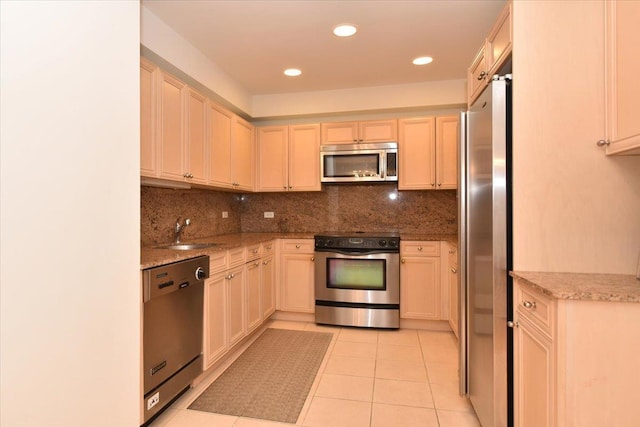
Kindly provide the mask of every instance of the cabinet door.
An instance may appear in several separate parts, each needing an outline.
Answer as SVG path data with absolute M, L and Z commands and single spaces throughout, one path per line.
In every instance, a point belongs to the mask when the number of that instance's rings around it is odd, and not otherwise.
M 430 189 L 435 188 L 435 117 L 424 117 L 422 118 L 403 119 L 399 120 L 399 174 L 398 189 L 403 190 Z
M 358 142 L 358 122 L 339 122 L 335 123 L 321 123 L 322 140 L 322 144 L 353 144 Z
M 264 257 L 262 261 L 261 272 L 261 311 L 263 320 L 268 318 L 271 314 L 275 312 L 275 271 L 274 256 Z
M 249 191 L 253 191 L 254 187 L 255 151 L 254 146 L 254 127 L 249 123 L 235 116 L 234 125 L 234 137 L 232 141 L 232 150 L 231 154 L 232 162 L 232 180 L 235 184 L 235 188 Z
M 206 369 L 223 355 L 228 350 L 227 329 L 227 318 L 228 314 L 227 309 L 227 280 L 224 274 L 219 274 L 205 281 L 204 316 L 204 336 L 203 340 L 204 350 L 204 365 Z
M 287 163 L 289 134 L 287 126 L 275 126 L 271 127 L 258 128 L 257 147 L 257 191 L 286 191 L 288 188 L 288 167 Z
M 397 141 L 397 120 L 393 119 L 394 120 L 387 120 L 369 121 L 359 122 L 358 130 L 359 138 L 359 142 L 369 143 L 372 142 L 393 142 Z
M 295 125 L 289 127 L 288 184 L 289 191 L 321 191 L 320 172 L 320 125 L 316 124 L 311 124 L 307 125 Z
M 486 69 L 488 72 L 488 76 L 493 76 L 505 62 L 512 50 L 512 3 L 510 0 L 505 6 L 496 20 L 493 28 L 487 37 L 485 50 L 486 58 Z
M 312 253 L 286 253 L 282 255 L 281 302 L 281 310 L 286 311 L 312 313 L 314 312 L 314 292 L 313 285 L 314 265 Z
M 244 264 L 242 267 L 231 270 L 227 273 L 228 301 L 228 308 L 229 312 L 228 319 L 228 326 L 229 346 L 233 345 L 245 336 L 247 332 L 245 295 L 246 295 L 245 268 Z
M 160 160 L 160 177 L 180 181 L 184 181 L 184 140 L 185 136 L 184 121 L 184 92 L 187 88 L 183 83 L 166 73 L 160 71 L 159 111 L 160 109 L 159 120 L 158 145 Z
M 261 285 L 260 281 L 261 277 L 261 271 L 260 269 L 261 263 L 260 259 L 247 263 L 246 267 L 247 301 L 246 305 L 247 319 L 247 328 L 249 333 L 260 325 L 262 320 L 261 303 Z
M 520 317 L 514 329 L 514 427 L 550 427 L 555 425 L 555 403 L 553 346 L 551 341 L 536 330 L 536 328 L 525 319 Z
M 640 86 L 638 79 L 640 72 L 640 59 L 637 54 L 640 43 L 640 27 L 638 21 L 640 14 L 640 2 L 634 1 L 611 1 L 606 3 L 607 20 L 606 25 L 606 59 L 607 97 L 606 101 L 607 119 L 607 134 L 610 144 L 607 148 L 607 154 L 640 155 Z
M 440 319 L 440 257 L 416 257 L 402 256 L 400 276 L 401 280 L 401 290 L 400 313 L 401 318 L 423 319 L 436 320 Z
M 207 145 L 205 137 L 206 133 L 207 99 L 202 95 L 192 89 L 188 89 L 188 93 L 186 107 L 186 128 L 187 132 L 186 139 L 186 158 L 185 175 L 186 181 L 201 184 L 205 184 L 207 179 L 206 173 L 207 153 Z
M 209 160 L 208 183 L 220 187 L 231 187 L 231 150 L 232 128 L 233 114 L 229 111 L 216 104 L 209 102 L 208 107 L 209 115 L 208 119 L 209 123 L 209 131 L 207 136 L 209 148 L 208 154 Z
M 153 64 L 141 58 L 140 70 L 140 148 L 141 176 L 155 177 L 157 172 L 157 153 L 155 145 L 155 137 L 157 118 L 156 91 L 158 68 Z
M 436 189 L 456 189 L 458 177 L 458 151 L 459 129 L 459 120 L 458 116 L 445 116 L 436 118 Z
M 479 52 L 478 52 L 467 73 L 467 83 L 468 105 L 472 104 L 482 92 L 488 82 L 488 75 L 485 60 L 485 50 L 484 43 Z

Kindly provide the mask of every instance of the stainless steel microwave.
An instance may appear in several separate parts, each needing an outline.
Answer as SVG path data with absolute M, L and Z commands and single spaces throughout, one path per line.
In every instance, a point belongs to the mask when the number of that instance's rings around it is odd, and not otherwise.
M 348 182 L 375 182 L 398 181 L 397 171 L 398 159 L 397 153 L 398 147 L 396 142 L 388 142 L 386 143 L 372 143 L 352 144 L 322 145 L 320 149 L 321 175 L 321 182 L 333 183 Z

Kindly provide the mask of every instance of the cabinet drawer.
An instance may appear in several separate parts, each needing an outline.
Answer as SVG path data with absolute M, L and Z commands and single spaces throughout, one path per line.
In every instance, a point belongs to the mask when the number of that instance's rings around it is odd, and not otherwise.
M 261 254 L 261 247 L 260 243 L 255 245 L 249 246 L 247 248 L 246 260 L 249 261 L 259 258 L 260 258 Z
M 216 273 L 222 272 L 227 269 L 227 252 L 223 251 L 209 256 L 210 271 L 209 275 L 212 276 Z
M 237 266 L 245 263 L 246 257 L 245 247 L 240 247 L 242 248 L 230 249 L 228 252 L 228 266 L 229 268 Z
M 553 340 L 553 332 L 555 321 L 555 302 L 553 298 L 543 294 L 528 286 L 518 282 L 515 300 L 515 308 L 520 315 L 526 318 L 548 335 Z
M 268 241 L 270 242 L 266 242 L 262 243 L 262 256 L 265 257 L 271 255 L 275 253 L 275 245 L 273 241 Z
M 293 240 L 288 239 L 283 241 L 283 245 L 282 248 L 284 252 L 303 253 L 309 253 L 314 252 L 314 239 L 309 239 Z
M 440 256 L 440 241 L 409 241 L 407 242 L 401 242 L 400 250 L 402 256 Z

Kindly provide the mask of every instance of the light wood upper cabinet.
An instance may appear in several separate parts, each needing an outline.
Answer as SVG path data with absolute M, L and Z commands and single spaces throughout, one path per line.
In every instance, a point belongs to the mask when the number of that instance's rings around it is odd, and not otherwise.
M 221 187 L 232 188 L 231 161 L 231 150 L 233 113 L 212 102 L 208 102 L 209 118 L 209 130 L 208 134 L 209 156 L 209 161 L 208 184 Z
M 255 177 L 254 173 L 255 169 L 255 162 L 254 125 L 236 116 L 234 118 L 234 138 L 232 142 L 231 158 L 233 179 L 232 183 L 237 189 L 249 191 L 253 191 L 254 187 Z
M 140 146 L 141 176 L 155 177 L 157 173 L 157 154 L 155 142 L 155 138 L 157 119 L 156 90 L 157 83 L 158 67 L 141 57 L 140 70 L 140 137 L 141 135 Z
M 457 189 L 458 138 L 459 116 L 444 116 L 442 117 L 424 117 L 399 120 L 399 174 L 398 189 L 403 190 L 432 189 Z
M 459 131 L 459 116 L 444 116 L 436 118 L 436 189 L 456 189 L 458 178 L 458 153 Z
M 288 145 L 289 135 L 287 126 L 271 126 L 257 128 L 257 159 L 258 157 L 257 188 L 258 191 L 286 191 L 288 188 Z
M 195 91 L 189 88 L 187 91 L 186 112 L 186 131 L 187 131 L 185 148 L 186 154 L 186 161 L 183 174 L 187 182 L 205 184 L 207 180 L 207 174 L 206 170 L 208 157 L 206 137 L 207 125 L 207 98 Z
M 251 124 L 219 105 L 209 101 L 208 105 L 209 119 L 209 131 L 207 136 L 208 144 L 209 170 L 207 182 L 211 186 L 241 190 L 252 191 L 254 187 L 254 171 L 255 161 L 254 128 Z
M 308 124 L 306 125 L 294 125 L 289 127 L 288 178 L 290 191 L 321 191 L 320 174 L 320 124 Z
M 159 151 L 159 177 L 180 181 L 184 181 L 185 143 L 185 125 L 184 114 L 185 108 L 184 101 L 186 85 L 169 74 L 161 71 L 160 75 L 159 92 L 159 122 L 157 138 L 157 147 Z
M 398 169 L 399 167 L 398 187 L 400 190 L 423 189 L 435 189 L 435 117 L 421 117 L 423 118 L 399 119 L 399 137 L 398 142 L 399 160 Z
M 640 16 L 640 2 L 634 1 L 607 1 L 605 5 L 606 17 L 605 61 L 606 67 L 606 139 L 608 143 L 606 151 L 607 155 L 640 155 L 640 84 L 637 79 L 640 74 L 640 58 L 637 53 L 640 45 L 640 27 L 638 23 Z
M 322 144 L 350 144 L 361 143 L 384 142 L 397 141 L 397 120 L 393 119 L 391 120 L 382 120 L 355 122 L 344 122 L 322 123 L 321 127 L 322 137 Z
M 169 74 L 164 72 L 148 61 L 141 58 L 141 176 L 161 178 L 168 180 L 206 184 L 206 143 L 205 138 L 207 123 L 206 98 Z
M 258 128 L 258 140 L 257 145 L 258 163 L 257 191 L 320 191 L 319 153 L 320 127 L 317 123 L 308 125 L 276 126 Z
M 474 102 L 490 81 L 492 76 L 499 71 L 500 67 L 506 62 L 512 51 L 512 25 L 513 20 L 512 15 L 512 3 L 510 0 L 505 6 L 498 16 L 492 28 L 467 72 L 467 88 L 468 104 L 470 105 Z

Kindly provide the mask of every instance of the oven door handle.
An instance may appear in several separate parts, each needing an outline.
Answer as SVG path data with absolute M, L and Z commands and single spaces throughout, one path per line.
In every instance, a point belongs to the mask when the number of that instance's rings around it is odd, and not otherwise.
M 362 255 L 381 254 L 396 253 L 400 252 L 395 252 L 388 250 L 356 250 L 346 251 L 338 249 L 321 249 L 323 250 L 316 249 L 316 252 L 335 253 L 346 255 L 358 256 Z

